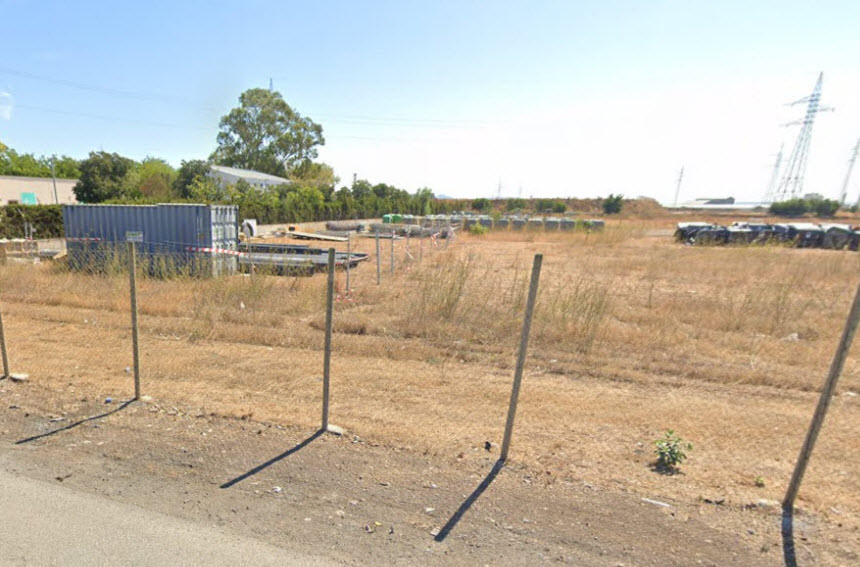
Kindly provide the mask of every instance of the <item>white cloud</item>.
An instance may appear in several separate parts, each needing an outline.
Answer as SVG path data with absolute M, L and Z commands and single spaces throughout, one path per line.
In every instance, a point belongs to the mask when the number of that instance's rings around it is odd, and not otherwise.
M 12 111 L 14 107 L 14 99 L 10 93 L 2 91 L 0 91 L 0 119 L 6 120 L 10 120 L 12 115 Z

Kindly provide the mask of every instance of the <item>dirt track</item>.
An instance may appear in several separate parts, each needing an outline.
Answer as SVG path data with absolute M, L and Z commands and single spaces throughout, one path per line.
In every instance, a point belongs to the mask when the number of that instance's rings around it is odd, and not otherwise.
M 39 384 L 0 382 L 1 419 L 0 465 L 5 471 L 198 523 L 307 554 L 347 563 L 524 564 L 555 562 L 579 565 L 778 565 L 784 563 L 778 511 L 764 508 L 747 510 L 706 503 L 666 502 L 670 508 L 646 502 L 636 495 L 605 491 L 572 481 L 549 483 L 512 464 L 491 478 L 496 449 L 459 466 L 401 450 L 372 446 L 347 432 L 345 436 L 322 435 L 249 421 L 212 417 L 195 408 L 174 408 L 156 400 L 121 407 L 84 392 L 59 396 Z M 800 516 L 795 523 L 798 564 L 850 564 L 857 556 L 830 531 L 825 542 L 815 517 Z M 75 402 L 76 411 L 63 414 Z

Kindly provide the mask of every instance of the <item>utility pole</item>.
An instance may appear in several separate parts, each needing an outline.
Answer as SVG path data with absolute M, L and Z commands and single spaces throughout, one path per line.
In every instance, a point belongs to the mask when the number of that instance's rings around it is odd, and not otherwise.
M 860 150 L 860 139 L 858 139 L 852 151 L 852 156 L 851 156 L 845 178 L 843 184 L 840 201 L 843 206 L 846 202 L 848 189 L 854 165 Z M 860 202 L 860 198 L 858 198 L 858 202 Z
M 273 92 L 273 80 L 271 77 L 269 80 L 269 91 L 270 93 Z
M 677 209 L 678 203 L 679 195 L 684 174 L 684 166 L 682 166 L 679 172 L 679 175 L 677 181 L 674 203 L 673 207 Z
M 59 204 L 58 197 L 57 189 L 56 185 L 55 168 L 54 161 L 55 163 L 55 157 L 56 156 L 52 155 L 51 160 L 51 170 L 53 186 L 53 190 L 55 202 L 55 204 Z

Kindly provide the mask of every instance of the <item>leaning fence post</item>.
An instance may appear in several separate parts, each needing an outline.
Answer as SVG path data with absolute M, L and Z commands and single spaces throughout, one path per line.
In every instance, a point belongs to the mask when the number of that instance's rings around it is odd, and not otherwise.
M 840 340 L 831 365 L 808 431 L 802 447 L 790 482 L 783 501 L 784 510 L 791 511 L 817 438 L 821 428 L 843 367 L 855 335 L 860 317 L 860 285 L 859 285 Z
M 136 250 L 134 242 L 130 241 L 127 243 L 129 255 L 130 289 L 131 307 L 132 339 L 133 357 L 135 400 L 139 399 L 141 394 L 140 389 L 140 372 L 139 349 L 138 336 L 139 338 L 138 325 L 138 314 L 136 294 Z
M 0 310 L 0 351 L 2 351 L 3 375 L 6 378 L 10 378 L 10 372 L 7 349 L 5 337 L 5 332 L 3 324 L 2 315 L 2 310 Z
M 377 285 L 381 285 L 381 265 L 380 250 L 379 231 L 377 230 L 375 235 L 376 247 L 376 263 L 377 281 Z
M 535 254 L 528 297 L 523 324 L 510 401 L 500 458 L 503 463 L 507 458 L 509 450 L 521 383 L 528 344 L 531 324 L 536 298 L 542 262 L 542 254 Z
M 322 422 L 321 429 L 324 431 L 328 430 L 329 422 L 330 369 L 332 333 L 333 304 L 334 298 L 335 260 L 335 248 L 330 248 L 328 254 L 328 273 L 326 299 L 325 337 L 324 350 L 323 402 L 322 407 Z
M 392 228 L 391 239 L 391 250 L 390 271 L 393 275 L 395 271 L 395 233 Z
M 349 231 L 347 234 L 347 250 L 346 273 L 346 292 L 349 293 L 350 291 L 350 272 L 351 250 L 351 234 Z

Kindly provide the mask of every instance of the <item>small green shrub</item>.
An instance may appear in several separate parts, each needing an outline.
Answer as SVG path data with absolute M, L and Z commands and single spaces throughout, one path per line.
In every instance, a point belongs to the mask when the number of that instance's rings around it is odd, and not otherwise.
M 469 229 L 470 234 L 477 236 L 483 235 L 489 232 L 488 228 L 480 224 L 475 224 L 471 225 Z
M 667 430 L 664 437 L 655 441 L 655 453 L 657 456 L 657 461 L 656 465 L 659 470 L 669 471 L 673 471 L 687 458 L 686 451 L 691 451 L 693 447 L 692 443 L 685 441 L 672 430 Z
M 602 208 L 605 214 L 617 214 L 621 212 L 623 205 L 623 195 L 619 194 L 618 195 L 610 194 L 607 198 L 603 200 L 602 204 Z
M 765 487 L 765 482 L 764 477 L 758 475 L 755 479 L 755 486 L 761 488 Z

